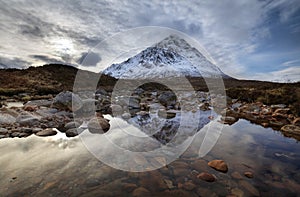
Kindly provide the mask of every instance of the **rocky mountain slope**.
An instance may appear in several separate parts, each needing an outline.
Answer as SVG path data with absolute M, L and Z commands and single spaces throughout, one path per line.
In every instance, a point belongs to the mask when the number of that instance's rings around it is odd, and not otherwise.
M 155 45 L 144 50 L 138 54 L 119 64 L 114 64 L 104 70 L 103 73 L 117 78 L 127 79 L 146 78 L 180 77 L 184 76 L 193 77 L 212 77 L 221 76 L 225 78 L 229 78 L 229 76 L 225 75 L 217 66 L 212 63 L 202 54 L 195 48 L 190 45 L 183 39 L 175 35 L 171 35 Z

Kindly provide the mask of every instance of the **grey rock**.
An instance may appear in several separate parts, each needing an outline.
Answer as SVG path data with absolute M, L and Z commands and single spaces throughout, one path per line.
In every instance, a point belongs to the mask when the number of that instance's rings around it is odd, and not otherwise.
M 91 133 L 96 133 L 101 134 L 107 132 L 109 130 L 110 126 L 109 122 L 106 119 L 102 118 L 94 118 L 90 120 L 88 124 L 88 128 Z
M 75 111 L 79 110 L 83 105 L 82 101 L 78 95 L 71 93 L 73 92 L 66 91 L 58 94 L 53 100 L 52 107 L 56 108 L 60 110 L 64 110 Z
M 0 113 L 0 124 L 14 124 L 12 123 L 16 122 L 16 118 L 9 114 L 4 113 Z
M 0 128 L 0 135 L 6 135 L 8 132 L 8 130 L 4 128 Z
M 16 122 L 20 124 L 22 126 L 33 126 L 39 124 L 39 118 L 38 118 L 27 112 L 23 112 L 16 118 Z
M 176 96 L 173 92 L 169 91 L 165 91 L 167 92 L 163 92 L 159 95 L 158 100 L 162 105 L 167 106 L 174 106 L 176 103 Z
M 42 100 L 38 100 L 28 101 L 25 105 L 24 103 L 24 107 L 27 106 L 39 106 L 50 107 L 52 103 L 52 101 L 50 100 L 40 99 Z

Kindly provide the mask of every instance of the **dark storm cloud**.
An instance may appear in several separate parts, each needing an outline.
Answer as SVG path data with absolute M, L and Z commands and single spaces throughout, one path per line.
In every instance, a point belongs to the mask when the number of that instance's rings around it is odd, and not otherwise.
M 80 64 L 84 66 L 88 66 L 88 67 L 92 66 L 96 66 L 99 61 L 100 63 L 101 59 L 101 58 L 99 54 L 92 52 L 88 52 L 90 53 L 82 53 L 81 57 L 77 60 L 77 63 Z

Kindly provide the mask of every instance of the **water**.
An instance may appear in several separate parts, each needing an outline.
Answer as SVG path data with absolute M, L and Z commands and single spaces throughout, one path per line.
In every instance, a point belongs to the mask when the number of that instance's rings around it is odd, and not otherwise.
M 0 139 L 0 146 L 1 153 L 0 162 L 0 196 L 139 196 L 146 196 L 144 192 L 132 191 L 137 187 L 143 187 L 149 190 L 151 196 L 226 196 L 232 193 L 242 196 L 300 196 L 300 146 L 296 140 L 284 137 L 278 132 L 252 124 L 244 120 L 240 120 L 232 126 L 225 126 L 217 142 L 210 152 L 202 158 L 198 157 L 199 143 L 196 139 L 188 150 L 178 159 L 167 166 L 153 171 L 145 172 L 128 172 L 112 168 L 97 160 L 86 148 L 79 137 L 71 138 L 65 138 L 63 133 L 56 136 L 43 138 L 32 135 L 26 138 Z M 223 159 L 228 165 L 229 169 L 227 173 L 216 172 L 205 164 L 212 159 Z M 193 180 L 190 175 L 193 170 L 214 174 L 217 178 L 216 182 L 210 183 L 199 180 Z M 247 171 L 253 172 L 254 178 L 250 179 L 242 175 Z M 196 188 L 183 186 L 188 183 L 192 180 Z M 111 155 L 113 159 L 119 155 Z

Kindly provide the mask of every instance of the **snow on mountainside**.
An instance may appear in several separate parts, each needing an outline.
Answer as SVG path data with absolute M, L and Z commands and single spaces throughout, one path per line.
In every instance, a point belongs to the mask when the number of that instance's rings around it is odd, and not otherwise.
M 114 64 L 104 70 L 103 73 L 112 76 L 116 78 L 131 79 L 136 78 L 152 78 L 175 77 L 183 76 L 198 77 L 214 77 L 218 76 L 227 77 L 217 66 L 213 64 L 206 58 L 196 49 L 192 47 L 184 40 L 175 35 L 171 35 L 155 45 L 144 50 L 138 54 L 119 64 Z

